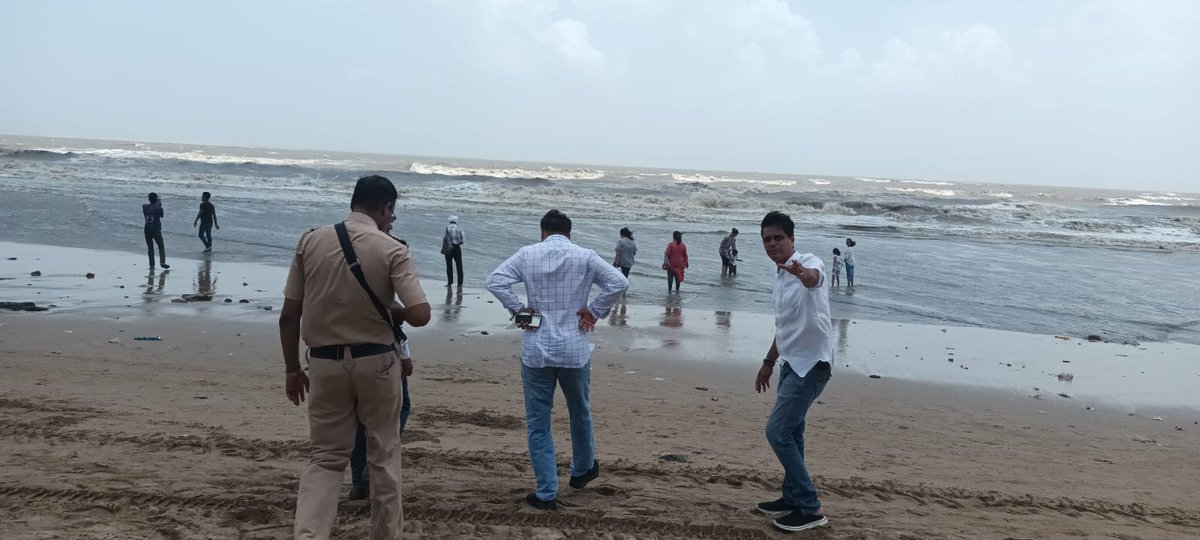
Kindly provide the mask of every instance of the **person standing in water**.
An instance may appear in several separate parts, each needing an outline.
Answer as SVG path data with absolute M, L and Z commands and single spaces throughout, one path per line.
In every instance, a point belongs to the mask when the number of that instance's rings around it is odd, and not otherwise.
M 856 242 L 852 238 L 847 238 L 845 241 L 846 249 L 842 257 L 846 268 L 847 284 L 848 288 L 853 288 L 855 283 L 855 270 L 854 247 L 856 246 Z
M 831 277 L 831 287 L 835 288 L 840 286 L 840 275 L 844 263 L 841 257 L 841 251 L 837 248 L 833 248 L 832 252 L 833 254 L 832 269 L 830 277 Z
M 637 250 L 636 244 L 632 235 L 632 231 L 628 227 L 623 227 L 619 232 L 620 238 L 616 246 L 615 255 L 613 264 L 620 269 L 623 275 L 628 278 L 632 267 L 635 261 L 635 257 Z
M 160 264 L 163 269 L 170 269 L 165 259 L 165 248 L 162 233 L 162 226 L 161 221 L 164 216 L 164 211 L 157 193 L 151 192 L 148 196 L 149 203 L 142 206 L 145 223 L 144 228 L 144 236 L 148 252 L 149 266 L 152 272 L 155 268 L 155 244 L 157 244 Z
M 463 271 L 462 250 L 461 246 L 464 242 L 464 232 L 457 222 L 459 218 L 453 215 L 448 218 L 448 224 L 444 232 L 442 252 L 445 258 L 447 279 L 447 288 L 454 284 L 454 270 L 457 270 L 457 285 L 461 290 L 464 280 Z
M 686 246 L 682 240 L 682 233 L 679 231 L 673 231 L 673 241 L 669 243 L 664 254 L 664 258 L 663 269 L 667 271 L 668 283 L 668 292 L 670 292 L 673 284 L 675 292 L 679 292 L 680 285 L 684 280 L 684 274 L 689 265 Z
M 736 258 L 737 254 L 736 241 L 738 234 L 738 230 L 734 227 L 729 234 L 722 241 L 719 248 L 719 252 L 722 262 L 722 277 L 737 275 Z
M 199 237 L 205 246 L 205 252 L 211 252 L 212 248 L 212 236 L 211 232 L 213 228 L 220 229 L 216 216 L 215 207 L 210 201 L 211 195 L 210 191 L 202 193 L 202 201 L 200 204 L 199 211 L 194 221 L 193 227 L 199 226 Z

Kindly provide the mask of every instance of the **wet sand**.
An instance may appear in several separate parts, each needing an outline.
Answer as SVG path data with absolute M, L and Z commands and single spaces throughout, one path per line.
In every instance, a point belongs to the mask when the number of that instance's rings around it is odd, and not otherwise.
M 307 455 L 305 412 L 285 402 L 275 320 L 282 269 L 177 260 L 161 286 L 125 256 L 90 252 L 84 269 L 63 261 L 63 248 L 22 247 L 17 260 L 1 262 L 0 299 L 61 305 L 40 313 L 0 313 L 0 512 L 0 538 L 288 538 L 299 470 Z M 1194 385 L 1200 366 L 1186 367 L 1195 349 L 1171 344 L 1118 345 L 979 330 L 846 321 L 839 326 L 839 361 L 832 381 L 810 416 L 807 452 L 832 526 L 811 538 L 1192 538 L 1200 533 L 1200 495 L 1193 474 L 1200 466 L 1200 411 L 1173 384 Z M 519 336 L 487 293 L 469 288 L 461 296 L 431 283 L 426 289 L 434 309 L 434 324 L 411 332 L 417 371 L 412 381 L 414 412 L 404 443 L 406 533 L 415 538 L 782 538 L 748 508 L 775 495 L 781 472 L 761 433 L 774 396 L 752 392 L 753 377 L 770 333 L 769 320 L 755 314 L 698 312 L 681 305 L 625 306 L 595 336 L 592 395 L 602 476 L 578 493 L 563 486 L 560 512 L 537 512 L 520 502 L 534 482 L 524 451 L 523 409 L 517 355 Z M 337 538 L 365 537 L 367 504 L 344 502 Z M 561 462 L 567 458 L 566 415 L 560 399 L 554 423 Z M 206 286 L 215 296 L 211 302 L 171 303 Z M 25 264 L 40 265 L 43 277 L 30 279 Z M 1075 374 L 1071 384 L 1056 378 L 1061 370 Z M 685 457 L 684 463 L 662 461 L 666 453 Z M 162 336 L 162 342 L 133 341 L 138 336 Z

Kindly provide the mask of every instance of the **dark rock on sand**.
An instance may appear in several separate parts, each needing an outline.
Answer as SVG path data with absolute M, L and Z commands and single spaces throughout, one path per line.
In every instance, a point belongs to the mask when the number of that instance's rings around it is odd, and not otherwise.
M 32 271 L 30 275 L 34 277 L 38 277 L 42 275 L 43 274 L 39 271 Z
M 682 455 L 676 454 L 666 454 L 659 457 L 660 461 L 672 462 L 685 463 L 689 462 L 688 461 L 687 457 Z
M 0 309 L 15 311 L 23 311 L 32 312 L 47 311 L 49 308 L 37 306 L 34 302 L 0 302 Z

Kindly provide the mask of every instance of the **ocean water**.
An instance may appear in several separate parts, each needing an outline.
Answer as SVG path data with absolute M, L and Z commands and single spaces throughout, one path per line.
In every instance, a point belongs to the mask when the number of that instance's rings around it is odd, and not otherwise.
M 395 234 L 409 240 L 422 276 L 445 277 L 439 242 L 447 215 L 457 214 L 468 238 L 463 251 L 468 280 L 476 284 L 520 246 L 537 241 L 539 216 L 552 207 L 566 212 L 575 222 L 574 240 L 610 259 L 621 227 L 633 228 L 639 248 L 629 301 L 707 310 L 767 312 L 774 268 L 759 246 L 757 224 L 768 210 L 783 210 L 795 218 L 797 247 L 830 262 L 831 250 L 850 236 L 857 241 L 856 291 L 838 290 L 831 296 L 835 318 L 983 327 L 1044 334 L 1101 335 L 1114 340 L 1200 342 L 1200 195 L 899 179 L 688 171 L 602 166 L 574 166 L 326 152 L 0 136 L 0 240 L 124 251 L 139 259 L 145 258 L 140 207 L 151 190 L 162 196 L 166 213 L 164 228 L 168 254 L 197 254 L 202 248 L 192 224 L 202 191 L 212 191 L 222 229 L 214 232 L 216 258 L 286 266 L 299 235 L 309 228 L 342 220 L 355 179 L 368 173 L 389 176 L 401 191 Z M 680 297 L 666 296 L 661 254 L 675 229 L 683 232 L 692 261 Z M 730 227 L 741 229 L 739 277 L 722 281 L 717 246 Z

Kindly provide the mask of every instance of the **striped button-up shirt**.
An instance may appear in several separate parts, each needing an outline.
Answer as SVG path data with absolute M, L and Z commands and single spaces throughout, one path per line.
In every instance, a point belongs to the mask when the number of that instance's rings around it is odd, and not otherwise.
M 524 247 L 503 263 L 489 276 L 486 285 L 504 307 L 515 313 L 528 306 L 543 317 L 540 328 L 525 331 L 522 337 L 522 363 L 531 368 L 553 367 L 582 368 L 589 364 L 591 347 L 586 335 L 579 327 L 579 309 L 587 307 L 598 320 L 606 317 L 619 296 L 628 288 L 629 282 L 618 269 L 605 261 L 593 251 L 575 245 L 567 237 L 555 234 L 539 243 Z M 518 283 L 524 283 L 529 304 L 523 304 L 511 288 Z M 600 288 L 600 294 L 589 304 L 588 299 L 593 283 Z

